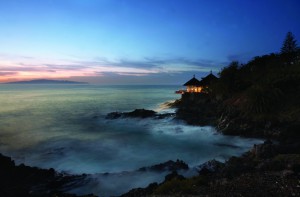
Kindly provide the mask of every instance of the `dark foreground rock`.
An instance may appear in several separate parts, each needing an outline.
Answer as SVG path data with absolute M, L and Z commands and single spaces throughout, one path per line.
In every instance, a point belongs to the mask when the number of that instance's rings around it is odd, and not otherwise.
M 64 190 L 68 187 L 73 187 L 77 184 L 81 183 L 85 177 L 85 175 L 75 176 L 59 174 L 53 169 L 41 169 L 34 167 L 29 167 L 22 164 L 17 167 L 12 159 L 1 154 L 0 155 L 0 196 L 6 197 L 25 197 L 29 196 L 42 197 L 76 197 L 77 195 L 65 193 Z M 90 194 L 84 196 L 88 197 L 93 197 L 94 195 Z
M 223 164 L 215 161 L 208 162 L 202 166 L 198 176 L 191 178 L 186 178 L 177 175 L 174 172 L 166 176 L 165 180 L 162 184 L 152 183 L 146 188 L 133 189 L 122 196 L 159 196 L 163 195 L 172 196 L 187 196 L 191 195 L 200 196 L 300 196 L 300 156 L 299 141 L 275 144 L 271 141 L 267 141 L 263 144 L 254 146 L 254 148 L 240 157 L 231 157 L 228 161 Z
M 148 171 L 146 170 L 153 171 L 173 171 L 184 170 L 188 170 L 189 168 L 189 167 L 184 161 L 180 160 L 176 160 L 175 162 L 171 160 L 169 160 L 169 161 L 155 165 L 148 167 L 144 167 L 139 169 L 139 171 Z
M 171 113 L 159 114 L 156 112 L 152 110 L 140 109 L 135 109 L 134 111 L 128 112 L 112 112 L 106 115 L 106 119 L 110 119 L 127 118 L 157 118 L 159 119 L 173 116 L 175 114 Z

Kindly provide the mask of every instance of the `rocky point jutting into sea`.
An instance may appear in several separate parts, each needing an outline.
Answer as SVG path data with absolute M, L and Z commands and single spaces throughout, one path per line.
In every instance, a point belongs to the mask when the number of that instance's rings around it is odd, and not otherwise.
M 154 183 L 145 188 L 134 189 L 122 196 L 144 196 L 159 195 L 182 196 L 190 195 L 203 196 L 300 196 L 300 190 L 300 74 L 300 49 L 291 48 L 287 51 L 283 51 L 279 54 L 273 54 L 256 57 L 244 65 L 234 62 L 221 70 L 219 79 L 205 86 L 193 79 L 186 83 L 188 87 L 186 91 L 178 91 L 183 94 L 181 100 L 176 102 L 177 110 L 176 117 L 184 120 L 190 124 L 197 125 L 213 125 L 222 133 L 228 135 L 235 135 L 251 137 L 262 137 L 266 139 L 265 143 L 257 145 L 239 157 L 232 157 L 224 163 L 210 161 L 208 166 L 201 168 L 197 176 L 190 178 L 186 178 L 175 172 L 167 176 L 164 182 L 159 184 Z

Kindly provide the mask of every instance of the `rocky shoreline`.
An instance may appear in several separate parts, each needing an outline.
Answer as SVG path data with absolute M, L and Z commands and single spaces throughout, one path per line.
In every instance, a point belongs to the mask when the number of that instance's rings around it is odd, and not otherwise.
M 268 140 L 264 144 L 256 145 L 249 151 L 240 157 L 231 157 L 227 162 L 223 163 L 215 161 L 210 161 L 199 170 L 199 175 L 192 178 L 184 178 L 175 171 L 171 174 L 165 177 L 164 183 L 152 183 L 146 188 L 140 188 L 134 189 L 123 195 L 123 197 L 142 196 L 229 196 L 300 196 L 300 147 L 298 142 L 276 144 Z
M 199 175 L 192 178 L 185 178 L 178 174 L 176 170 L 169 174 L 162 183 L 152 183 L 146 188 L 136 188 L 121 196 L 159 196 L 163 195 L 172 196 L 187 196 L 191 195 L 204 196 L 267 196 L 271 195 L 276 196 L 300 196 L 300 140 L 299 136 L 300 125 L 296 122 L 254 121 L 242 115 L 236 110 L 227 106 L 211 98 L 207 95 L 194 95 L 177 101 L 169 107 L 177 107 L 175 118 L 183 120 L 189 124 L 202 126 L 205 125 L 212 125 L 216 127 L 218 131 L 226 135 L 237 135 L 247 137 L 261 137 L 267 139 L 263 144 L 257 145 L 240 157 L 232 157 L 224 163 L 213 161 L 207 162 L 212 164 L 209 168 L 204 167 L 199 170 Z M 141 118 L 145 117 L 142 114 Z
M 67 191 L 71 190 L 77 187 L 80 187 L 90 180 L 91 174 L 72 175 L 68 174 L 60 173 L 52 169 L 42 169 L 35 167 L 30 167 L 23 164 L 15 165 L 14 161 L 9 157 L 0 154 L 0 196 L 17 197 L 21 196 L 48 197 L 97 197 L 93 194 L 79 195 L 72 194 Z M 105 176 L 114 175 L 125 173 L 133 173 L 146 172 L 163 173 L 165 174 L 178 171 L 185 172 L 189 170 L 189 166 L 181 160 L 174 161 L 170 160 L 169 161 L 151 166 L 143 167 L 133 171 L 114 173 L 105 173 L 104 172 Z M 168 175 L 169 177 L 172 175 Z
M 167 171 L 171 172 L 162 183 L 151 183 L 147 188 L 136 188 L 120 196 L 188 196 L 192 195 L 203 196 L 267 196 L 271 195 L 276 196 L 300 196 L 300 146 L 298 140 L 281 142 L 280 143 L 267 140 L 262 144 L 256 145 L 249 151 L 239 157 L 231 157 L 227 162 L 223 163 L 213 160 L 205 163 L 198 167 L 198 175 L 191 178 L 185 178 L 177 173 L 181 170 L 188 170 L 189 166 L 182 161 L 170 161 L 152 166 L 140 168 L 138 171 L 150 171 L 163 172 Z M 67 187 L 73 187 L 81 183 L 87 175 L 69 175 L 57 173 L 54 169 L 41 169 L 34 167 L 29 167 L 22 164 L 18 166 L 8 157 L 0 155 L 0 179 L 1 185 L 0 196 L 47 196 L 76 197 L 77 195 L 71 194 L 64 192 Z M 91 197 L 96 195 L 88 194 L 81 197 Z
M 25 197 L 29 196 L 42 197 L 52 197 L 56 196 L 63 197 L 77 197 L 77 195 L 71 194 L 64 192 L 67 188 L 73 187 L 77 184 L 81 183 L 86 176 L 87 175 L 71 175 L 59 173 L 52 169 L 42 169 L 35 167 L 30 167 L 23 164 L 16 166 L 13 160 L 9 157 L 0 154 L 0 196 L 15 197 Z M 89 194 L 80 197 L 93 197 L 93 194 Z
M 249 151 L 240 157 L 232 157 L 224 163 L 213 160 L 206 163 L 199 167 L 199 174 L 192 178 L 186 178 L 177 173 L 181 170 L 186 170 L 190 167 L 181 160 L 167 162 L 148 167 L 142 167 L 137 171 L 156 171 L 158 172 L 167 171 L 171 172 L 162 183 L 151 183 L 148 187 L 133 189 L 121 196 L 158 196 L 162 195 L 173 196 L 186 196 L 190 195 L 205 196 L 263 196 L 267 195 L 282 196 L 300 196 L 300 146 L 298 132 L 300 127 L 296 124 L 289 124 L 285 126 L 269 122 L 265 123 L 254 123 L 243 118 L 233 111 L 229 112 L 221 108 L 219 103 L 207 97 L 201 95 L 201 99 L 197 98 L 197 107 L 192 108 L 188 99 L 177 101 L 169 107 L 178 107 L 176 113 L 159 114 L 151 110 L 139 109 L 129 112 L 114 112 L 107 114 L 106 119 L 131 118 L 153 118 L 158 119 L 170 117 L 183 120 L 189 124 L 198 125 L 214 125 L 221 132 L 227 135 L 237 135 L 249 137 L 261 137 L 273 139 L 273 141 L 267 140 L 264 144 L 256 145 Z M 87 175 L 71 175 L 61 174 L 52 169 L 46 170 L 33 167 L 29 167 L 22 164 L 17 167 L 9 157 L 0 155 L 0 173 L 1 185 L 0 196 L 49 196 L 76 197 L 77 195 L 66 193 L 66 187 L 73 187 L 77 184 L 81 184 Z M 84 196 L 95 196 L 92 193 Z

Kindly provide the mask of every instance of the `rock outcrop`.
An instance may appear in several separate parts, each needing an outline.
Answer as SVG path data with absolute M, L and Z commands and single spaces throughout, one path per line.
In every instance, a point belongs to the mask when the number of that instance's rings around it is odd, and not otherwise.
M 106 119 L 110 119 L 127 118 L 157 118 L 159 119 L 169 117 L 171 117 L 175 114 L 171 113 L 159 114 L 156 112 L 152 110 L 140 109 L 135 109 L 134 111 L 128 112 L 112 112 L 106 115 Z
M 182 95 L 181 102 L 178 102 L 178 108 L 176 112 L 176 118 L 181 119 L 187 122 L 188 124 L 204 126 L 205 125 L 216 125 L 218 116 L 218 103 L 214 100 L 208 95 L 207 94 L 191 93 L 187 93 Z
M 23 164 L 16 166 L 13 160 L 9 157 L 4 156 L 0 153 L 0 196 L 15 197 L 24 197 L 28 196 L 43 197 L 51 197 L 55 196 L 66 197 L 76 197 L 77 195 L 65 193 L 64 190 L 67 185 L 75 185 L 81 183 L 85 177 L 85 175 L 80 175 L 76 176 L 72 175 L 66 175 L 57 173 L 54 169 L 41 169 L 34 167 L 28 167 Z M 89 194 L 81 197 L 92 197 L 95 195 Z
M 188 170 L 189 168 L 189 167 L 184 161 L 180 160 L 176 160 L 175 162 L 171 160 L 169 160 L 169 161 L 155 165 L 148 167 L 144 167 L 139 169 L 139 171 L 145 171 L 149 170 L 154 171 L 173 171 L 184 170 Z

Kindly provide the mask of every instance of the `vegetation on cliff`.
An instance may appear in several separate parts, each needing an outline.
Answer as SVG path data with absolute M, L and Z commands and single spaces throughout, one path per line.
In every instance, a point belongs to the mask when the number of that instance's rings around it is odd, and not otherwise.
M 176 103 L 178 107 L 177 117 L 185 120 L 189 123 L 198 125 L 213 124 L 225 134 L 273 138 L 277 139 L 276 143 L 268 140 L 263 144 L 254 146 L 252 150 L 239 157 L 232 157 L 223 164 L 218 164 L 210 169 L 201 168 L 199 175 L 192 178 L 185 178 L 174 172 L 166 178 L 162 184 L 153 183 L 143 189 L 134 189 L 122 196 L 144 196 L 155 195 L 186 196 L 190 195 L 207 196 L 300 196 L 299 178 L 300 168 L 300 93 L 300 52 L 293 34 L 288 32 L 280 53 L 265 55 L 254 58 L 245 65 L 235 61 L 223 68 L 219 74 L 219 79 L 209 87 L 209 94 L 190 94 L 182 97 L 181 101 Z
M 241 64 L 235 61 L 222 69 L 219 74 L 219 79 L 210 86 L 210 94 L 202 97 L 201 99 L 186 99 L 183 95 L 182 102 L 177 114 L 179 118 L 186 118 L 188 122 L 199 124 L 212 123 L 218 126 L 219 130 L 227 134 L 233 134 L 270 137 L 274 137 L 287 134 L 291 130 L 287 127 L 300 128 L 300 52 L 293 34 L 289 32 L 284 42 L 280 53 L 274 53 L 255 57 L 246 64 Z M 195 113 L 199 117 L 195 120 L 186 117 L 190 116 L 195 119 Z M 209 121 L 204 120 L 208 117 Z

